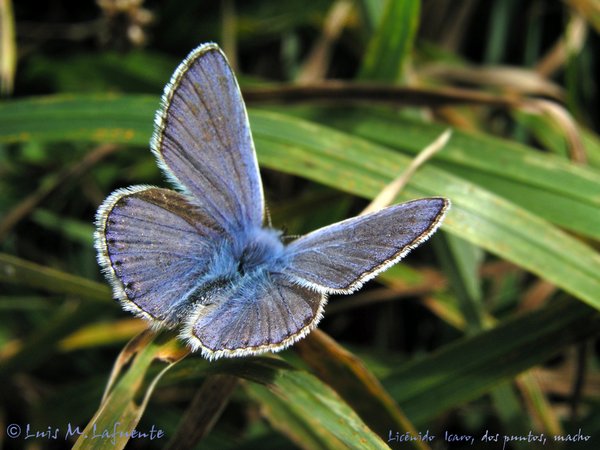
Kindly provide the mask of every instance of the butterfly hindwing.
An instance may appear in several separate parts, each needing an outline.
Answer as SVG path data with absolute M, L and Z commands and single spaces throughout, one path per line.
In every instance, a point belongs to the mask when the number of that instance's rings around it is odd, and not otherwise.
M 282 274 L 262 271 L 223 291 L 214 292 L 208 305 L 198 308 L 195 315 L 191 316 L 183 330 L 181 336 L 189 342 L 193 349 L 202 349 L 204 355 L 212 359 L 224 356 L 239 356 L 279 350 L 288 346 L 305 336 L 320 320 L 326 300 L 326 295 L 300 286 Z
M 370 214 L 349 219 L 317 230 L 292 242 L 286 249 L 290 260 L 286 273 L 297 278 L 301 284 L 321 292 L 336 293 L 349 293 L 361 287 L 362 284 L 401 259 L 410 250 L 425 240 L 436 230 L 449 206 L 448 200 L 441 198 L 426 198 L 392 206 Z
M 98 211 L 97 218 L 96 247 L 98 252 L 98 259 L 112 285 L 115 297 L 121 301 L 124 307 L 156 323 L 175 325 L 177 305 L 185 300 L 189 292 L 193 290 L 198 279 L 206 271 L 214 250 L 210 244 L 222 236 L 223 231 L 215 221 L 203 215 L 182 195 L 170 190 L 147 186 L 137 186 L 119 190 L 108 197 Z
M 156 116 L 156 127 L 151 146 L 161 166 L 168 176 L 188 193 L 195 204 L 201 208 L 205 215 L 212 217 L 231 234 L 243 232 L 249 228 L 262 226 L 264 205 L 262 186 L 246 111 L 236 79 L 224 55 L 216 44 L 204 44 L 193 51 L 179 66 L 165 89 L 161 107 Z

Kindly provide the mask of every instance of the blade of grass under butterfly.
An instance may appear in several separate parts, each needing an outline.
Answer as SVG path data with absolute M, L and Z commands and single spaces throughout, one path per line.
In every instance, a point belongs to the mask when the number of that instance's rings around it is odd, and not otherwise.
M 600 316 L 584 305 L 570 301 L 559 301 L 547 308 L 506 322 L 498 328 L 458 342 L 420 361 L 407 365 L 400 369 L 390 367 L 383 378 L 384 384 L 395 399 L 410 406 L 410 418 L 420 425 L 426 424 L 442 411 L 462 404 L 483 395 L 499 383 L 513 378 L 526 369 L 542 363 L 556 353 L 578 341 L 597 334 Z M 308 444 L 302 448 L 330 448 L 319 434 L 327 429 L 328 421 L 320 421 L 318 428 L 313 428 L 312 417 L 309 411 L 290 410 L 289 404 L 294 403 L 295 396 L 277 392 L 277 373 L 287 371 L 293 374 L 297 370 L 279 359 L 254 357 L 243 360 L 221 360 L 209 367 L 208 372 L 234 374 L 268 387 L 272 392 L 265 397 L 255 397 L 263 406 L 263 411 L 276 428 L 292 438 Z M 189 378 L 197 361 L 188 360 L 182 363 L 167 376 L 165 381 L 173 383 Z M 385 359 L 377 364 L 385 365 Z
M 324 333 L 317 329 L 312 332 L 307 338 L 297 343 L 295 349 L 306 363 L 314 370 L 321 380 L 333 388 L 365 421 L 379 436 L 386 436 L 392 429 L 403 434 L 408 433 L 413 436 L 417 436 L 418 432 L 410 422 L 395 402 L 383 388 L 378 380 L 368 369 L 360 359 L 345 349 Z M 423 441 L 408 441 L 405 446 L 423 450 L 430 449 L 429 445 Z
M 194 380 L 207 374 L 218 374 L 235 375 L 247 381 L 241 385 L 259 405 L 262 413 L 273 426 L 301 448 L 313 449 L 330 448 L 334 449 L 361 446 L 361 448 L 382 448 L 380 438 L 370 430 L 343 400 L 330 388 L 312 375 L 296 368 L 278 357 L 249 357 L 242 359 L 221 359 L 208 365 L 204 359 L 189 358 L 179 364 L 164 377 L 164 385 L 178 384 L 185 380 Z
M 389 449 L 382 439 L 367 426 L 350 406 L 343 401 L 330 387 L 311 374 L 294 368 L 279 359 L 264 358 L 246 358 L 242 360 L 224 360 L 211 369 L 216 372 L 234 374 L 252 381 L 243 385 L 247 393 L 261 405 L 261 410 L 269 422 L 301 448 L 310 449 L 364 448 L 373 449 Z
M 74 436 L 77 440 L 73 449 L 120 449 L 125 447 L 137 425 L 146 407 L 148 401 L 156 385 L 164 373 L 187 355 L 189 351 L 181 348 L 177 340 L 167 333 L 156 336 L 147 332 L 123 349 L 127 354 L 117 361 L 119 372 L 123 370 L 117 378 L 114 372 L 111 384 L 100 407 L 84 429 Z M 155 429 L 152 434 L 144 437 L 146 439 L 159 440 L 166 439 L 162 430 Z M 161 366 L 160 370 L 151 377 L 146 376 L 152 369 L 156 369 L 157 365 Z

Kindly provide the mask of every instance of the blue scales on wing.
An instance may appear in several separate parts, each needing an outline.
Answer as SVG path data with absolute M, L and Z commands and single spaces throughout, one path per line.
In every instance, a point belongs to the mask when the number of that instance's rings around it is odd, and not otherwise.
M 412 249 L 424 241 L 436 230 L 449 206 L 449 202 L 442 198 L 426 198 L 392 206 L 373 213 L 345 220 L 315 231 L 292 242 L 287 248 L 289 262 L 286 273 L 297 278 L 301 284 L 321 292 L 334 293 L 349 293 L 360 288 L 362 284 L 401 259 Z
M 197 308 L 195 314 L 189 318 L 181 336 L 187 337 L 193 349 L 202 348 L 204 356 L 211 358 L 259 353 L 266 350 L 276 351 L 286 347 L 300 339 L 312 329 L 320 319 L 325 301 L 325 295 L 299 286 L 282 273 L 259 270 L 222 289 L 213 290 L 210 295 L 211 301 Z
M 105 201 L 98 213 L 96 243 L 99 261 L 112 284 L 115 297 L 120 300 L 125 308 L 156 322 L 175 326 L 178 305 L 194 288 L 199 278 L 206 272 L 213 253 L 212 242 L 221 238 L 223 231 L 213 219 L 204 215 L 182 195 L 170 190 L 146 186 L 138 186 L 130 188 L 118 190 Z
M 256 157 L 245 108 L 236 79 L 223 53 L 215 44 L 205 44 L 193 51 L 179 66 L 165 90 L 162 109 L 156 115 L 156 128 L 152 142 L 152 148 L 167 176 L 189 195 L 192 202 L 199 206 L 207 216 L 212 217 L 230 233 L 242 233 L 250 228 L 262 226 L 264 205 L 262 186 Z

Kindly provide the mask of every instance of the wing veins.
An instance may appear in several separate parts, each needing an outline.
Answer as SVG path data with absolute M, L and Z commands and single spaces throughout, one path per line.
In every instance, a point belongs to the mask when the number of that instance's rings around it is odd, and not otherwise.
M 219 179 L 216 181 L 209 177 L 201 170 L 199 170 L 199 166 L 190 159 L 183 159 L 184 150 L 182 145 L 176 140 L 175 140 L 171 134 L 165 131 L 165 135 L 182 151 L 178 152 L 173 152 L 173 155 L 185 163 L 189 163 L 196 171 L 202 175 L 203 179 L 207 181 L 216 192 L 220 192 L 224 190 L 216 185 L 217 182 L 223 182 Z M 228 223 L 220 212 L 220 210 L 214 202 L 208 201 L 215 213 L 219 214 L 224 223 Z M 196 199 L 194 195 L 194 200 L 200 200 L 205 201 L 208 197 L 205 189 L 200 189 L 201 185 L 194 183 L 198 191 L 204 192 L 205 194 L 204 199 Z M 221 197 L 231 206 L 229 198 L 221 194 Z M 236 209 L 232 209 L 232 211 Z
M 238 180 L 243 181 L 246 177 L 240 176 L 240 168 L 237 163 L 232 154 L 229 147 L 233 145 L 233 142 L 230 142 L 228 147 L 225 143 L 212 117 L 212 114 L 208 113 L 211 118 L 211 123 L 213 124 L 215 132 L 217 135 L 223 147 L 226 151 L 224 152 L 227 156 L 230 161 L 230 165 L 234 168 L 235 174 Z M 244 216 L 248 216 L 245 204 L 242 202 L 240 205 Z M 213 97 L 217 97 L 212 83 L 209 83 L 210 89 Z M 200 67 L 200 70 L 207 79 L 206 72 L 204 67 Z M 197 93 L 199 97 L 201 97 L 197 90 L 195 84 L 193 84 L 194 89 Z M 222 109 L 220 107 L 220 111 L 222 118 L 224 115 Z M 237 145 L 244 145 L 244 143 L 238 142 Z M 201 99 L 205 107 L 206 109 L 206 105 L 203 99 Z M 239 99 L 243 106 L 243 101 L 241 98 Z M 228 76 L 227 82 L 231 81 Z M 233 77 L 233 74 L 227 74 L 232 77 Z M 230 110 L 234 110 L 237 108 L 234 107 Z M 241 195 L 246 195 L 243 191 Z M 236 84 L 233 78 L 234 85 Z M 238 125 L 237 120 L 235 125 Z M 232 98 L 227 98 L 230 100 Z

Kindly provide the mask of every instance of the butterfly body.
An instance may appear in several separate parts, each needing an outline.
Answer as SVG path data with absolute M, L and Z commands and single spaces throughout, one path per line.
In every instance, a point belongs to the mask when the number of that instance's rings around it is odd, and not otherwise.
M 285 267 L 287 257 L 284 246 L 280 238 L 282 233 L 280 231 L 269 228 L 257 228 L 240 239 L 222 239 L 214 244 L 213 257 L 205 266 L 207 271 L 198 278 L 197 285 L 181 301 L 181 307 L 187 309 L 199 305 L 206 306 L 217 305 L 237 290 L 243 290 L 252 285 L 259 283 L 271 274 L 278 273 Z M 175 311 L 176 320 L 168 321 L 176 324 L 181 322 L 180 308 L 176 306 Z
M 215 44 L 204 44 L 192 52 L 177 69 L 166 89 L 155 122 L 156 127 L 151 146 L 159 165 L 179 192 L 152 186 L 135 186 L 113 192 L 100 207 L 97 214 L 96 244 L 98 260 L 113 288 L 113 294 L 126 309 L 149 321 L 154 327 L 179 327 L 181 336 L 191 347 L 210 359 L 278 351 L 304 337 L 320 321 L 328 294 L 348 294 L 399 260 L 436 231 L 449 207 L 449 201 L 442 198 L 428 198 L 391 206 L 375 213 L 353 218 L 322 228 L 285 245 L 280 231 L 264 226 L 264 201 L 261 181 L 246 112 L 237 83 L 224 55 Z
M 261 270 L 273 271 L 285 264 L 286 257 L 285 248 L 281 240 L 282 233 L 278 230 L 270 228 L 258 228 L 249 233 L 248 237 L 233 248 L 233 253 L 232 257 L 238 262 L 238 272 L 242 274 L 251 273 Z

